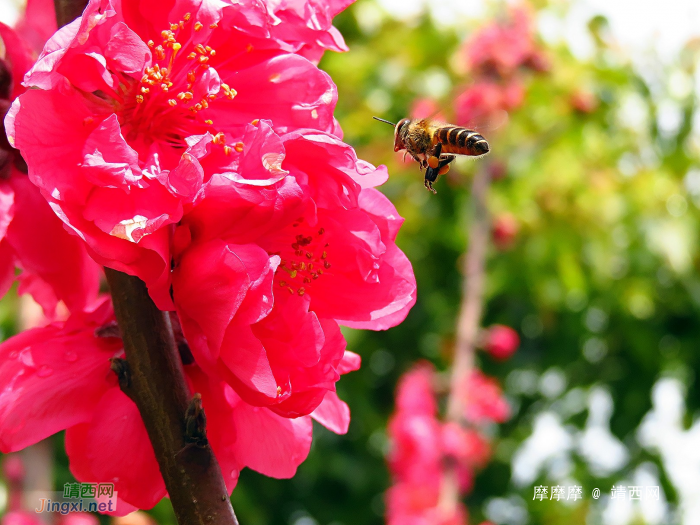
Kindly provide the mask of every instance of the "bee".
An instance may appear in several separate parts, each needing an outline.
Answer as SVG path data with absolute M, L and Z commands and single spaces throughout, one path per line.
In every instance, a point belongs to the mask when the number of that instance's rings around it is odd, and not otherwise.
M 421 170 L 426 169 L 424 183 L 427 189 L 434 193 L 433 184 L 439 175 L 447 173 L 450 168 L 449 164 L 459 155 L 475 157 L 480 157 L 488 153 L 490 148 L 486 139 L 476 131 L 467 128 L 444 123 L 430 119 L 414 119 L 404 118 L 395 124 L 389 121 L 376 117 L 372 117 L 377 120 L 394 126 L 394 148 L 396 152 L 403 150 L 419 163 Z

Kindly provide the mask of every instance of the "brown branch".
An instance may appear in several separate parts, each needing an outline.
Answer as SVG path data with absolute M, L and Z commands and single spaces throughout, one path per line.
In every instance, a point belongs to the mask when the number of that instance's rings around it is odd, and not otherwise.
M 56 17 L 58 28 L 60 28 L 68 24 L 81 15 L 88 3 L 88 0 L 54 0 L 54 5 L 56 13 Z
M 464 260 L 463 273 L 462 300 L 456 327 L 456 337 L 446 416 L 447 421 L 460 424 L 464 423 L 465 405 L 465 387 L 474 366 L 474 355 L 477 344 L 483 308 L 483 295 L 485 276 L 485 264 L 490 233 L 490 219 L 486 201 L 490 184 L 490 175 L 485 165 L 476 171 L 472 185 L 473 216 L 469 228 L 468 249 Z M 439 506 L 447 512 L 453 512 L 459 500 L 457 473 L 453 465 L 448 464 L 445 469 L 445 474 L 441 491 Z
M 175 344 L 168 313 L 160 311 L 152 301 L 144 284 L 140 279 L 108 268 L 104 268 L 111 291 L 116 316 L 123 338 L 126 360 L 113 361 L 113 367 L 118 373 L 121 387 L 137 405 L 150 439 L 178 521 L 180 525 L 237 524 L 220 468 L 208 443 L 201 437 L 204 432 L 204 418 L 199 397 L 190 398 L 179 353 Z
M 490 233 L 490 220 L 486 200 L 490 182 L 490 177 L 486 168 L 482 167 L 475 174 L 472 186 L 473 215 L 469 229 L 469 245 L 464 262 L 463 271 L 462 300 L 458 320 L 450 389 L 447 408 L 447 420 L 457 422 L 462 422 L 465 407 L 463 398 L 464 382 L 473 368 L 474 356 L 482 313 L 486 255 Z

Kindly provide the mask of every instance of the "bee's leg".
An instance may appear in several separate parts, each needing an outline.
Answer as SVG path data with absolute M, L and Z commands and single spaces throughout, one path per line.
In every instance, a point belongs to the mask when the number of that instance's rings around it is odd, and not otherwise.
M 416 155 L 412 153 L 411 154 L 412 158 L 417 162 L 418 162 L 421 170 L 424 169 L 425 165 L 425 161 Z
M 437 168 L 438 172 L 444 167 L 446 166 L 452 162 L 456 159 L 456 155 L 445 155 L 440 158 Z M 449 170 L 445 170 L 445 172 L 450 170 L 448 169 Z
M 441 172 L 441 170 L 444 174 L 447 170 L 443 170 L 443 168 L 456 159 L 456 155 L 446 155 L 439 157 L 437 164 L 433 167 L 429 167 L 425 175 L 425 186 L 434 193 L 436 193 L 432 186 Z
M 428 167 L 425 174 L 425 179 L 424 181 L 425 187 L 434 193 L 436 193 L 432 186 L 437 178 L 440 164 L 440 158 L 442 147 L 442 143 L 438 142 L 431 154 L 426 155 L 427 159 L 426 163 Z

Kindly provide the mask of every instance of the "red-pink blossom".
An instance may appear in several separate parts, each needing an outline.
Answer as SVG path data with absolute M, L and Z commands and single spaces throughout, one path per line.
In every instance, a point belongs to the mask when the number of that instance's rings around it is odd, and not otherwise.
M 512 246 L 515 240 L 519 230 L 519 224 L 517 218 L 513 215 L 509 213 L 500 213 L 494 218 L 492 226 L 492 236 L 495 246 L 501 250 L 506 250 Z
M 262 150 L 250 152 L 263 129 L 245 127 L 253 120 L 268 118 L 278 133 L 303 128 L 339 133 L 333 114 L 337 91 L 330 78 L 304 57 L 287 53 L 282 41 L 269 36 L 279 19 L 259 2 L 212 6 L 178 2 L 169 11 L 138 0 L 114 5 L 108 0 L 92 0 L 81 18 L 55 33 L 24 82 L 31 89 L 16 101 L 5 122 L 12 142 L 28 161 L 30 178 L 66 225 L 85 240 L 93 258 L 101 264 L 141 277 L 148 285 L 152 296 L 160 307 L 169 308 L 170 230 L 212 175 L 235 173 L 239 179 L 257 178 L 246 170 L 245 159 L 257 154 L 259 165 L 267 170 L 267 179 L 280 174 L 279 161 L 268 154 L 275 147 L 269 134 L 260 139 Z M 198 160 L 206 155 L 206 166 Z M 291 10 L 282 9 L 286 18 Z
M 435 371 L 429 363 L 420 363 L 401 377 L 397 388 L 396 411 L 390 419 L 387 430 L 391 445 L 387 460 L 393 483 L 386 494 L 387 522 L 392 525 L 406 524 L 425 525 L 436 523 L 448 525 L 464 525 L 466 521 L 466 508 L 460 503 L 452 511 L 438 505 L 447 461 L 455 465 L 461 494 L 468 492 L 472 486 L 474 466 L 483 464 L 484 443 L 473 436 L 474 432 L 465 430 L 454 424 L 443 424 L 438 420 L 436 396 L 434 391 Z
M 15 268 L 21 268 L 19 293 L 29 292 L 43 308 L 45 315 L 51 319 L 55 314 L 58 302 L 63 301 L 70 310 L 77 311 L 87 306 L 95 299 L 98 285 L 99 267 L 89 259 L 82 241 L 64 230 L 61 222 L 26 175 L 26 165 L 16 150 L 12 149 L 6 139 L 3 125 L 0 131 L 0 209 L 0 296 L 4 294 L 15 279 Z M 0 61 L 1 68 L 5 69 L 7 83 L 0 87 L 0 114 L 4 115 L 10 105 L 10 100 L 25 91 L 20 81 L 33 62 L 32 48 L 19 33 L 0 23 L 0 34 L 6 50 L 5 60 Z M 29 32 L 33 19 L 28 13 L 24 28 Z M 33 14 L 37 10 L 37 1 L 27 4 Z
M 18 98 L 6 120 L 11 139 L 29 160 L 29 176 L 68 228 L 84 240 L 92 257 L 101 264 L 142 278 L 160 309 L 176 310 L 198 366 L 230 384 L 245 401 L 290 417 L 310 414 L 334 388 L 345 344 L 337 325 L 384 330 L 402 321 L 415 301 L 415 280 L 410 263 L 394 242 L 402 220 L 394 206 L 374 188 L 386 180 L 387 172 L 358 159 L 352 149 L 338 139 L 340 131 L 332 115 L 337 91 L 330 78 L 307 59 L 288 51 L 312 53 L 339 45 L 329 18 L 349 2 L 277 1 L 266 4 L 252 1 L 212 6 L 179 1 L 168 11 L 137 0 L 114 5 L 108 0 L 91 0 L 82 18 L 60 30 L 49 42 L 25 82 L 34 88 Z
M 511 357 L 517 349 L 520 343 L 520 338 L 515 330 L 505 325 L 496 324 L 490 327 L 486 332 L 483 345 L 485 350 L 496 359 L 501 360 L 505 360 Z
M 512 111 L 521 105 L 524 99 L 524 89 L 522 83 L 517 79 L 503 83 L 487 80 L 481 80 L 465 89 L 455 100 L 457 122 L 463 125 L 471 127 L 487 127 L 493 124 L 499 124 L 505 111 Z
M 535 33 L 530 12 L 524 7 L 511 8 L 507 20 L 495 22 L 484 27 L 473 35 L 464 47 L 467 57 L 467 61 L 470 68 L 476 74 L 506 78 L 516 73 L 517 69 L 523 67 L 540 71 L 547 68 L 546 61 L 535 40 Z
M 503 397 L 501 389 L 496 379 L 487 376 L 478 370 L 473 370 L 469 377 L 465 379 L 461 388 L 461 396 L 463 397 L 465 406 L 465 418 L 474 423 L 478 423 L 491 421 L 501 423 L 507 420 L 510 416 L 510 408 L 507 400 Z
M 267 0 L 268 7 L 275 19 L 272 24 L 271 33 L 273 38 L 282 41 L 291 46 L 291 50 L 317 63 L 325 50 L 342 51 L 347 51 L 342 34 L 331 24 L 334 17 L 356 0 Z
M 440 491 L 437 485 L 427 486 L 398 482 L 386 491 L 386 517 L 388 525 L 464 525 L 468 523 L 468 515 L 466 507 L 463 503 L 459 502 L 454 509 L 442 508 L 439 505 Z
M 337 381 L 337 368 L 345 343 L 337 327 L 338 323 L 357 328 L 386 329 L 402 321 L 416 300 L 416 285 L 410 263 L 394 242 L 402 220 L 394 206 L 373 187 L 386 181 L 386 172 L 357 159 L 353 150 L 332 135 L 308 130 L 282 135 L 278 152 L 283 159 L 281 167 L 287 175 L 260 191 L 252 184 L 233 186 L 219 176 L 212 177 L 203 187 L 204 198 L 188 211 L 175 233 L 175 267 L 173 275 L 173 297 L 187 338 L 198 364 L 224 378 L 247 401 L 290 417 L 309 414 Z M 270 130 L 266 121 L 259 121 L 260 128 Z
M 578 112 L 584 114 L 589 114 L 596 110 L 599 104 L 598 98 L 592 93 L 586 90 L 576 90 L 570 97 L 570 103 L 573 109 Z
M 81 481 L 103 480 L 113 482 L 119 495 L 117 513 L 122 515 L 138 508 L 150 508 L 167 494 L 152 447 L 136 406 L 118 387 L 115 374 L 110 370 L 110 359 L 123 355 L 121 340 L 101 328 L 115 323 L 110 301 L 103 301 L 95 311 L 73 315 L 66 321 L 26 331 L 0 344 L 0 384 L 4 385 L 0 398 L 0 451 L 9 452 L 23 448 L 66 428 L 66 447 L 72 473 Z M 294 419 L 282 417 L 267 409 L 249 405 L 227 384 L 216 377 L 206 374 L 194 363 L 184 367 L 192 392 L 200 392 L 207 417 L 207 435 L 222 470 L 229 492 L 235 486 L 240 470 L 246 466 L 272 477 L 291 477 L 308 453 L 311 441 L 311 416 L 335 432 L 346 432 L 350 414 L 347 406 L 334 395 L 326 396 L 313 415 Z M 339 374 L 359 367 L 359 357 L 346 352 L 338 366 Z

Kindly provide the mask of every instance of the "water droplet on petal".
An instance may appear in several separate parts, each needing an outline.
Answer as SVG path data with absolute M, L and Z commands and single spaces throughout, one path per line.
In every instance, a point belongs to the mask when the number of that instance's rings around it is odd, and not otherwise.
M 72 351 L 69 351 L 65 353 L 65 359 L 69 362 L 75 362 L 78 358 L 77 354 L 76 353 Z
M 18 355 L 19 355 L 17 351 L 11 351 L 8 358 L 12 360 L 17 359 Z
M 53 372 L 51 368 L 46 365 L 42 365 L 37 372 L 37 376 L 42 377 L 46 377 L 50 376 Z

